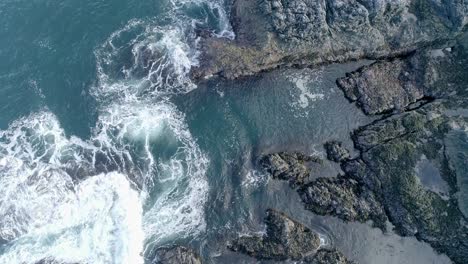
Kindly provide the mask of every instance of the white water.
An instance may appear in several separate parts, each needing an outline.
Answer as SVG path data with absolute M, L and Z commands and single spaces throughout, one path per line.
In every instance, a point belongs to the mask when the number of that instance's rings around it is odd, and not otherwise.
M 173 7 L 168 14 L 172 20 L 168 25 L 160 25 L 154 21 L 133 20 L 120 30 L 114 32 L 104 44 L 95 51 L 98 77 L 97 85 L 90 90 L 99 105 L 99 116 L 91 137 L 85 140 L 66 135 L 55 115 L 46 109 L 15 121 L 4 131 L 0 131 L 0 239 L 7 242 L 0 253 L 0 263 L 33 263 L 46 258 L 68 262 L 99 263 L 142 263 L 145 246 L 159 245 L 178 238 L 196 236 L 205 230 L 204 207 L 207 198 L 208 184 L 205 174 L 209 161 L 199 148 L 189 131 L 184 116 L 170 101 L 170 95 L 186 93 L 196 88 L 188 76 L 190 69 L 198 63 L 197 40 L 194 34 L 194 24 L 203 22 L 190 18 L 181 11 L 188 5 L 208 5 L 211 11 L 217 13 L 219 18 L 217 34 L 224 37 L 234 37 L 221 4 L 198 1 L 172 2 Z
M 289 74 L 287 79 L 294 84 L 298 91 L 292 91 L 292 95 L 295 99 L 295 102 L 293 103 L 293 107 L 303 109 L 308 107 L 314 102 L 318 100 L 324 100 L 325 96 L 323 91 L 319 90 L 323 81 L 323 70 L 304 69 L 298 72 L 294 72 Z

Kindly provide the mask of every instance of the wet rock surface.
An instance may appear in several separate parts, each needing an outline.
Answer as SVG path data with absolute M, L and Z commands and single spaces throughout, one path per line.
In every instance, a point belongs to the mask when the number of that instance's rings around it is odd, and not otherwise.
M 398 1 L 376 0 L 321 0 L 317 1 L 299 0 L 234 0 L 232 5 L 231 21 L 236 36 L 235 40 L 221 39 L 214 37 L 204 37 L 202 41 L 202 53 L 200 66 L 192 72 L 195 79 L 216 75 L 232 78 L 253 74 L 285 65 L 313 65 L 321 63 L 341 62 L 353 59 L 392 57 L 407 54 L 419 48 L 442 43 L 457 36 L 463 29 L 467 22 L 467 3 L 461 0 L 435 1 L 412 0 Z
M 199 264 L 203 263 L 200 256 L 192 249 L 181 246 L 172 246 L 170 247 L 163 247 L 155 249 L 152 253 L 148 263 L 155 264 Z

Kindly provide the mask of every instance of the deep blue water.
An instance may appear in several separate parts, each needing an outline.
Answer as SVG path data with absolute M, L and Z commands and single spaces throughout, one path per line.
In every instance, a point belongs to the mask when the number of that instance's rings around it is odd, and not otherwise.
M 75 1 L 71 0 L 61 1 L 13 1 L 7 0 L 0 3 L 0 41 L 0 104 L 1 108 L 0 127 L 4 129 L 12 121 L 32 111 L 45 106 L 54 112 L 60 119 L 63 126 L 69 131 L 85 135 L 88 131 L 93 119 L 88 116 L 93 110 L 92 102 L 87 93 L 90 87 L 96 79 L 96 60 L 93 51 L 106 40 L 111 33 L 124 26 L 132 18 L 149 19 L 158 15 L 167 5 L 167 1 L 126 1 L 120 0 L 114 1 Z
M 304 210 L 297 196 L 286 184 L 271 181 L 257 169 L 256 159 L 260 154 L 276 151 L 293 150 L 323 155 L 322 143 L 330 139 L 343 140 L 350 148 L 349 131 L 371 120 L 346 101 L 334 83 L 337 78 L 367 62 L 358 62 L 312 69 L 283 70 L 237 81 L 212 80 L 196 85 L 188 77 L 188 72 L 197 62 L 197 44 L 194 28 L 198 26 L 211 29 L 221 37 L 232 37 L 224 2 L 188 1 L 49 1 L 0 1 L 0 191 L 0 263 L 31 263 L 49 257 L 67 262 L 110 263 L 142 263 L 148 251 L 155 247 L 177 243 L 195 248 L 208 263 L 256 263 L 253 259 L 226 250 L 227 241 L 241 233 L 261 230 L 265 208 L 273 207 L 284 211 L 323 234 L 328 242 L 361 263 L 448 263 L 447 257 L 436 255 L 429 246 L 413 239 L 384 234 L 364 224 L 347 224 L 333 218 L 320 217 Z M 340 169 L 327 161 L 318 172 L 320 176 L 335 176 Z

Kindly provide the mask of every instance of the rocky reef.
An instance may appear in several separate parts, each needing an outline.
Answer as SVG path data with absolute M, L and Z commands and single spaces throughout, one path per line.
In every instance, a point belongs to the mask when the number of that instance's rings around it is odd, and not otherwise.
M 442 115 L 440 105 L 429 105 L 420 109 L 382 120 L 361 128 L 354 132 L 353 136 L 356 147 L 360 150 L 361 154 L 358 159 L 347 161 L 341 164 L 347 178 L 354 179 L 371 190 L 383 206 L 388 217 L 393 224 L 397 233 L 404 236 L 414 236 L 423 241 L 427 242 L 440 252 L 445 253 L 456 263 L 462 263 L 468 258 L 468 222 L 461 212 L 455 194 L 457 190 L 456 176 L 449 164 L 449 157 L 445 151 L 444 140 L 447 134 L 454 129 L 459 129 L 453 125 L 467 126 L 468 118 L 453 118 Z M 416 165 L 423 155 L 429 159 L 439 169 L 441 177 L 451 186 L 450 194 L 446 197 L 427 189 L 415 172 Z
M 374 225 L 385 229 L 386 217 L 382 206 L 376 199 L 373 193 L 363 185 L 354 180 L 345 177 L 323 178 L 319 178 L 311 181 L 307 180 L 311 172 L 310 167 L 304 163 L 311 160 L 310 156 L 298 153 L 281 153 L 274 153 L 263 156 L 260 161 L 263 168 L 272 175 L 273 179 L 287 180 L 293 188 L 296 188 L 306 209 L 320 215 L 333 215 L 347 221 L 356 221 L 365 222 L 373 219 Z M 328 151 L 328 156 L 336 158 L 335 154 L 341 153 L 340 158 L 345 153 L 350 153 L 338 142 L 329 142 L 326 144 Z
M 443 43 L 454 38 L 460 34 L 468 21 L 468 3 L 462 0 L 433 1 L 413 0 L 392 1 L 388 0 L 320 0 L 316 1 L 302 0 L 233 0 L 231 10 L 231 21 L 236 38 L 233 40 L 210 37 L 208 33 L 202 33 L 200 66 L 192 71 L 193 78 L 202 78 L 215 75 L 231 78 L 253 74 L 285 65 L 313 65 L 322 63 L 341 62 L 354 59 L 394 57 L 408 54 L 419 48 Z
M 328 160 L 340 163 L 343 173 L 335 177 L 320 178 L 307 182 L 300 180 L 311 171 L 301 163 L 301 154 L 288 155 L 282 152 L 281 157 L 288 156 L 287 167 L 276 167 L 279 163 L 275 161 L 278 154 L 267 154 L 260 160 L 269 162 L 267 168 L 274 178 L 291 180 L 297 178 L 297 190 L 306 209 L 321 215 L 331 215 L 347 221 L 372 221 L 374 226 L 385 230 L 387 219 L 393 224 L 395 232 L 402 236 L 411 236 L 428 243 L 440 253 L 444 253 L 455 263 L 465 263 L 468 258 L 468 220 L 462 209 L 464 189 L 460 189 L 460 180 L 467 171 L 457 169 L 453 162 L 461 156 L 467 157 L 468 149 L 460 149 L 454 154 L 449 151 L 451 135 L 461 133 L 465 135 L 468 130 L 468 116 L 459 110 L 468 108 L 468 58 L 465 41 L 457 40 L 454 44 L 440 49 L 426 48 L 396 59 L 385 59 L 359 69 L 336 81 L 350 101 L 355 102 L 367 115 L 377 115 L 379 119 L 352 132 L 351 137 L 359 155 L 353 159 L 340 142 L 332 141 L 325 144 Z M 447 192 L 436 191 L 424 182 L 428 177 L 438 178 L 448 186 Z M 434 175 L 416 169 L 423 160 L 437 171 Z M 274 175 L 279 170 L 281 177 Z
M 267 209 L 265 221 L 266 227 L 266 233 L 262 235 L 244 235 L 231 242 L 228 246 L 231 250 L 246 254 L 260 260 L 274 260 L 278 261 L 291 260 L 300 261 L 303 263 L 326 263 L 330 264 L 337 263 L 354 263 L 349 261 L 339 252 L 333 249 L 325 249 L 321 248 L 319 235 L 307 227 L 293 219 L 282 213 L 272 209 Z

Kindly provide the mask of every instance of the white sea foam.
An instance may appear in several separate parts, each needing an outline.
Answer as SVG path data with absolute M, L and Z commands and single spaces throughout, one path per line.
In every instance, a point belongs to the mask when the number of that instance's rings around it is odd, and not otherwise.
M 65 172 L 51 171 L 52 177 L 45 177 L 39 180 L 43 183 L 29 183 L 29 188 L 35 188 L 35 190 L 27 193 L 20 189 L 21 195 L 27 196 L 31 200 L 22 201 L 25 206 L 24 210 L 34 213 L 33 218 L 25 219 L 29 223 L 28 232 L 16 239 L 4 254 L 0 255 L 0 263 L 30 263 L 53 256 L 55 259 L 68 262 L 81 261 L 92 263 L 144 263 L 140 253 L 143 247 L 143 235 L 141 218 L 142 210 L 140 198 L 137 192 L 131 188 L 129 183 L 124 175 L 116 173 L 102 174 L 89 178 L 74 186 Z
M 269 178 L 268 175 L 260 171 L 256 170 L 249 170 L 245 176 L 242 182 L 242 186 L 249 189 L 255 189 L 267 183 Z
M 150 22 L 132 20 L 127 26 L 113 34 L 96 52 L 98 75 L 98 84 L 92 91 L 94 96 L 100 101 L 118 98 L 138 98 L 144 96 L 158 96 L 179 93 L 186 93 L 197 87 L 189 78 L 189 72 L 192 66 L 197 65 L 197 58 L 198 54 L 195 47 L 191 47 L 186 38 L 184 29 L 177 25 L 157 26 Z M 130 55 L 133 59 L 130 64 L 122 66 L 122 62 Z
M 141 263 L 140 254 L 145 240 L 157 243 L 176 237 L 194 236 L 205 229 L 204 206 L 207 196 L 208 185 L 205 174 L 208 160 L 199 148 L 188 130 L 182 113 L 178 112 L 172 104 L 160 102 L 153 105 L 140 102 L 140 104 L 116 105 L 109 106 L 107 111 L 102 111 L 92 137 L 87 141 L 66 137 L 55 116 L 47 112 L 41 112 L 19 120 L 11 125 L 8 130 L 0 132 L 0 192 L 4 194 L 0 198 L 0 237 L 12 242 L 0 259 L 0 263 L 19 263 L 23 261 L 39 260 L 50 256 L 67 261 L 89 261 L 93 263 Z M 163 136 L 177 146 L 170 157 L 156 159 L 151 148 L 153 142 Z M 115 169 L 128 175 L 112 172 L 91 176 L 100 169 Z M 129 179 L 142 188 L 140 193 L 131 187 Z M 80 169 L 85 180 L 72 174 Z M 158 189 L 156 196 L 151 193 L 154 187 Z M 143 205 L 149 208 L 146 212 L 141 211 Z M 143 146 L 139 151 L 135 145 Z
M 143 263 L 140 252 L 143 246 L 142 219 L 142 205 L 138 192 L 132 189 L 126 177 L 118 173 L 101 174 L 80 181 L 70 172 L 92 168 L 92 155 L 98 148 L 75 137 L 67 138 L 54 115 L 47 112 L 40 112 L 18 120 L 11 125 L 8 130 L 0 131 L 0 208 L 0 238 L 11 242 L 0 257 L 0 263 L 29 263 L 49 257 L 70 261 L 89 261 L 99 263 Z M 83 173 L 90 177 L 93 169 Z
M 0 132 L 0 232 L 0 239 L 9 242 L 2 247 L 1 263 L 31 263 L 48 257 L 69 262 L 100 263 L 143 263 L 142 255 L 144 244 L 160 244 L 175 238 L 196 236 L 206 229 L 204 206 L 207 200 L 208 184 L 205 174 L 209 160 L 201 151 L 186 125 L 184 115 L 169 101 L 170 95 L 186 93 L 197 87 L 189 79 L 190 68 L 198 64 L 197 40 L 194 25 L 206 23 L 183 13 L 187 6 L 206 6 L 218 19 L 217 36 L 230 38 L 234 36 L 221 3 L 201 1 L 172 1 L 172 10 L 167 13 L 170 23 L 163 24 L 149 20 L 132 20 L 121 29 L 115 32 L 95 51 L 98 80 L 91 93 L 99 104 L 97 122 L 90 138 L 86 140 L 67 136 L 54 115 L 46 110 L 36 113 L 13 122 L 8 129 Z
M 323 92 L 320 87 L 323 81 L 323 71 L 321 70 L 304 69 L 300 71 L 289 74 L 286 78 L 291 82 L 292 82 L 297 89 L 297 91 L 292 92 L 292 95 L 297 98 L 295 103 L 293 103 L 293 106 L 303 108 L 309 107 L 312 102 L 319 100 L 324 100 L 325 96 Z

